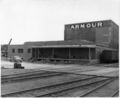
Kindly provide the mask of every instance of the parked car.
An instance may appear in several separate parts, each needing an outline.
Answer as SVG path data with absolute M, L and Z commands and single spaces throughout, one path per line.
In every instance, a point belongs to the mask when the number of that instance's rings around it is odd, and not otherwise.
M 9 61 L 14 62 L 22 62 L 24 60 L 19 56 L 15 56 L 12 58 L 8 58 Z
M 14 56 L 13 59 L 14 62 L 22 62 L 24 60 L 22 58 L 18 56 Z
M 13 60 L 13 58 L 9 57 L 8 56 L 7 61 L 8 61 L 12 62 Z

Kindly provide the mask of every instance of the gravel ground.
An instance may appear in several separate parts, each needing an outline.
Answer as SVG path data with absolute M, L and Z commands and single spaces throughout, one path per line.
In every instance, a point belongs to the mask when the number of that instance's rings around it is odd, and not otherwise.
M 117 73 L 119 73 L 119 69 L 115 67 L 111 67 L 97 66 L 91 66 L 77 65 L 73 64 L 67 65 L 58 64 L 60 65 L 48 64 L 37 64 L 33 63 L 23 62 L 22 65 L 23 67 L 24 65 L 25 69 L 21 69 L 17 70 L 18 69 L 13 69 L 13 62 L 3 61 L 1 61 L 1 66 L 4 66 L 6 68 L 10 68 L 6 70 L 7 69 L 2 69 L 1 71 L 3 72 L 0 74 L 5 75 L 9 74 L 22 73 L 32 71 L 44 70 L 51 71 L 67 72 L 79 74 L 84 74 L 99 75 L 105 75 L 109 76 L 111 75 L 115 76 L 118 75 L 116 76 L 120 75 Z
M 7 69 L 2 69 L 1 71 L 1 75 L 9 75 L 16 74 L 34 71 L 42 70 L 51 71 L 64 72 L 68 72 L 78 74 L 96 75 L 101 76 L 101 75 L 104 76 L 118 76 L 119 74 L 119 69 L 114 67 L 95 66 L 91 66 L 77 65 L 73 64 L 67 65 L 61 64 L 57 65 L 53 64 L 37 64 L 33 63 L 23 62 L 22 65 L 23 67 L 24 65 L 25 69 L 13 69 L 13 62 L 3 61 L 1 61 L 1 66 Z M 32 80 L 28 81 L 12 83 L 4 84 L 1 85 L 1 93 L 4 94 L 5 94 L 16 91 L 25 90 L 32 88 L 35 88 L 39 86 L 39 87 L 47 85 L 51 84 L 50 85 L 58 82 L 62 82 L 67 79 L 70 78 L 72 78 L 70 79 L 80 76 L 78 75 L 70 74 L 68 75 L 60 76 L 50 77 L 52 78 L 40 79 Z M 105 89 L 108 90 L 109 90 L 109 86 L 108 88 Z M 112 89 L 111 85 L 110 88 L 111 89 Z M 116 81 L 115 84 L 117 84 Z
M 68 79 L 70 79 L 70 80 L 78 77 L 78 75 L 72 75 L 68 74 L 70 75 L 67 74 L 66 75 L 58 76 L 56 76 L 48 78 L 38 79 L 26 81 L 19 82 L 13 83 L 8 83 L 1 85 L 1 94 L 7 94 L 13 92 L 15 92 L 23 90 L 27 90 L 33 88 L 31 89 L 41 87 L 48 85 L 51 85 L 56 83 L 60 83 Z

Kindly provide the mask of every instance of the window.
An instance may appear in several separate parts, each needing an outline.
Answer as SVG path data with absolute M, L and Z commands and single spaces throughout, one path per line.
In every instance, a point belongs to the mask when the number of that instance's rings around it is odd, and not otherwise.
M 15 53 L 15 49 L 12 49 L 12 53 Z
M 31 49 L 29 47 L 28 52 L 29 53 L 31 53 Z
M 23 49 L 18 49 L 18 53 L 23 53 Z

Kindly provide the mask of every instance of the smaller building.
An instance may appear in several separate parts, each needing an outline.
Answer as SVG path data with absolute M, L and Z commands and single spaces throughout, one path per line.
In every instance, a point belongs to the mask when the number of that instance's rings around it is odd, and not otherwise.
M 23 58 L 24 60 L 28 60 L 31 56 L 32 51 L 31 48 L 30 46 L 30 48 L 26 46 L 23 44 L 19 45 L 10 45 L 8 48 L 8 57 L 12 57 L 11 58 L 15 56 L 19 56 Z
M 7 57 L 7 56 L 8 52 L 7 54 L 8 50 L 7 52 L 8 48 L 7 50 L 8 45 L 4 44 L 5 45 L 1 45 L 1 56 L 6 57 Z

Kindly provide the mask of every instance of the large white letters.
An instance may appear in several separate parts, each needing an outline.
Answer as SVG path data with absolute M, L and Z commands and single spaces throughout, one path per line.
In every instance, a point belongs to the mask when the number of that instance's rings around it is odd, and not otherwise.
M 103 25 L 103 23 L 101 22 L 93 22 L 95 23 L 90 23 L 78 24 L 74 24 L 70 26 L 70 29 L 78 29 L 85 28 L 89 28 L 102 27 Z

